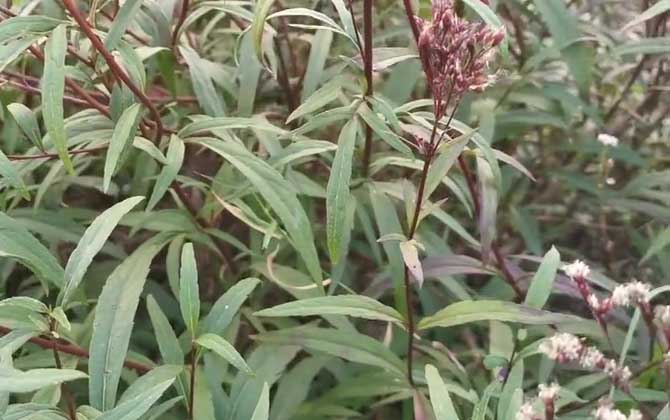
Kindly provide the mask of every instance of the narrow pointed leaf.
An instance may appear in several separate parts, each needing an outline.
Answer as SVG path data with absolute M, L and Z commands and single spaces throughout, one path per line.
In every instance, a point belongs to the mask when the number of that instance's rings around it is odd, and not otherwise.
M 262 317 L 312 316 L 317 315 L 345 315 L 360 318 L 393 322 L 399 324 L 403 324 L 403 316 L 394 309 L 366 296 L 358 295 L 339 295 L 337 296 L 330 296 L 310 298 L 282 304 L 256 312 L 254 315 Z
M 222 334 L 249 295 L 261 281 L 256 278 L 247 278 L 237 283 L 233 286 L 222 296 L 216 301 L 207 315 L 204 319 L 203 324 L 203 332 L 218 334 Z
M 11 186 L 19 190 L 21 195 L 24 199 L 28 200 L 30 199 L 30 195 L 26 188 L 26 186 L 21 176 L 17 170 L 14 165 L 4 153 L 0 149 L 0 177 L 4 178 Z
M 149 409 L 163 394 L 170 386 L 174 382 L 174 378 L 155 385 L 133 398 L 121 403 L 112 409 L 103 413 L 97 420 L 136 420 L 146 413 Z
M 66 28 L 63 24 L 54 29 L 45 46 L 45 61 L 43 75 L 41 83 L 42 97 L 42 115 L 50 138 L 66 170 L 70 173 L 74 173 L 74 168 L 68 152 L 67 139 L 65 128 L 63 102 L 65 82 L 65 59 L 67 42 L 66 35 Z
M 32 392 L 45 387 L 83 378 L 87 376 L 84 372 L 68 369 L 54 369 L 50 368 L 44 369 L 34 369 L 26 371 L 22 371 L 11 368 L 0 368 L 0 392 L 21 393 Z
M 263 386 L 259 400 L 254 410 L 250 420 L 268 420 L 269 418 L 270 403 L 269 402 L 269 387 L 266 381 Z
M 532 325 L 555 324 L 579 321 L 578 317 L 545 311 L 505 301 L 487 300 L 461 301 L 450 305 L 431 316 L 422 319 L 417 326 L 420 330 L 437 327 L 450 327 L 478 321 L 494 320 Z
M 208 333 L 199 337 L 196 341 L 197 344 L 212 351 L 230 363 L 238 369 L 247 373 L 252 373 L 250 368 L 242 357 L 230 343 L 218 335 Z
M 166 235 L 160 235 L 148 241 L 127 258 L 111 273 L 104 286 L 95 309 L 93 332 L 89 348 L 89 392 L 90 404 L 99 410 L 106 411 L 114 408 L 121 372 L 129 344 L 135 314 L 141 293 L 154 257 L 171 238 Z
M 111 180 L 117 169 L 120 163 L 122 156 L 134 139 L 140 120 L 141 104 L 135 104 L 124 110 L 115 126 L 106 156 L 103 179 L 103 191 L 108 192 Z
M 526 306 L 541 309 L 547 301 L 551 293 L 557 270 L 560 264 L 560 254 L 553 246 L 545 255 L 541 263 L 530 284 L 525 301 Z
M 193 246 L 190 242 L 182 247 L 180 274 L 180 278 L 179 301 L 182 317 L 191 335 L 195 336 L 197 329 L 200 311 L 200 306 L 198 280 L 198 275 Z
M 39 150 L 44 151 L 44 147 L 42 143 L 42 137 L 37 118 L 32 110 L 21 103 L 12 103 L 7 106 L 8 109 L 17 123 L 19 127 L 31 143 L 39 149 Z
M 170 140 L 166 157 L 167 163 L 161 171 L 155 184 L 154 189 L 148 203 L 146 211 L 151 211 L 160 200 L 168 189 L 170 184 L 174 181 L 183 163 L 185 148 L 184 142 L 178 137 L 173 135 Z
M 328 247 L 332 263 L 336 263 L 343 251 L 342 246 L 347 233 L 345 229 L 348 203 L 350 199 L 350 186 L 352 170 L 352 163 L 358 128 L 358 124 L 354 118 L 343 127 L 338 139 L 338 146 L 328 182 L 326 202 L 327 220 L 326 226 Z
M 454 407 L 448 391 L 445 384 L 440 375 L 438 370 L 433 365 L 427 364 L 425 368 L 425 375 L 429 390 L 431 404 L 437 420 L 458 420 L 459 418 Z
M 62 295 L 60 301 L 60 305 L 65 305 L 69 300 L 83 278 L 94 257 L 100 251 L 123 216 L 135 207 L 145 197 L 131 197 L 111 207 L 99 215 L 87 229 L 69 258 L 65 270 L 65 284 L 62 290 Z

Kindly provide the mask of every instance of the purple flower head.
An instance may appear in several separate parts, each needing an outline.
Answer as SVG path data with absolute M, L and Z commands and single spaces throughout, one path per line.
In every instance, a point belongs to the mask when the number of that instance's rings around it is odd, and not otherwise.
M 505 36 L 503 30 L 494 31 L 481 22 L 470 22 L 459 17 L 455 12 L 452 0 L 433 0 L 432 11 L 432 21 L 427 21 L 415 16 L 420 32 L 418 43 L 419 54 L 434 100 L 436 118 L 441 118 L 445 113 L 447 107 L 451 101 L 457 102 L 468 91 L 481 91 L 492 82 L 488 72 L 488 63 L 492 58 L 494 47 L 500 44 Z

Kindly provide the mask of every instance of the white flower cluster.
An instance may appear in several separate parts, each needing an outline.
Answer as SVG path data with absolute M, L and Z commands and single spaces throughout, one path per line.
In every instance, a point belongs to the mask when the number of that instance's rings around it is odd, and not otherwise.
M 598 142 L 599 142 L 605 146 L 614 147 L 618 146 L 620 140 L 616 137 L 606 133 L 600 133 L 597 137 Z
M 569 333 L 560 333 L 553 336 L 539 346 L 539 350 L 545 354 L 551 359 L 561 363 L 572 362 L 576 362 L 583 368 L 592 370 L 595 369 L 602 370 L 616 386 L 626 387 L 632 375 L 630 369 L 625 366 L 619 366 L 615 360 L 606 358 L 597 348 L 590 346 L 584 346 L 579 338 Z
M 538 396 L 541 400 L 546 401 L 550 400 L 552 401 L 556 399 L 560 390 L 560 386 L 556 383 L 552 383 L 551 385 L 540 384 L 538 387 L 539 393 L 538 391 Z
M 553 411 L 553 402 L 560 391 L 560 387 L 557 383 L 553 383 L 550 385 L 540 384 L 538 387 L 538 397 L 544 404 L 548 408 L 550 403 Z M 521 406 L 515 417 L 516 420 L 541 420 L 544 416 L 536 414 L 533 403 L 533 401 L 528 401 Z
M 531 402 L 527 402 L 522 405 L 515 418 L 517 420 L 535 420 L 538 418 L 535 414 L 534 407 L 533 409 L 533 404 Z
M 539 350 L 547 355 L 550 359 L 562 361 L 564 362 L 577 360 L 580 356 L 583 346 L 579 338 L 569 333 L 560 333 L 551 337 L 548 341 L 544 341 L 539 347 Z
M 635 281 L 617 286 L 613 291 L 611 300 L 613 305 L 628 307 L 626 306 L 636 305 L 649 302 L 651 287 L 649 284 L 636 281 Z
M 629 415 L 627 416 L 620 411 L 614 408 L 611 402 L 605 401 L 600 403 L 599 407 L 592 413 L 594 418 L 597 420 L 641 420 L 643 419 L 642 415 L 639 411 L 634 409 L 630 411 Z
M 655 318 L 657 322 L 664 326 L 670 327 L 670 305 L 657 305 L 654 310 Z
M 567 275 L 572 278 L 580 278 L 582 279 L 587 277 L 590 273 L 590 269 L 587 264 L 580 260 L 575 260 L 573 263 L 565 265 L 562 268 Z

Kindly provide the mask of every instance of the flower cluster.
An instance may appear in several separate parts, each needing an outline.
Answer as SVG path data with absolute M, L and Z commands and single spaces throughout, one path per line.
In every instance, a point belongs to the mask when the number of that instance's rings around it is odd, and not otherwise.
M 649 302 L 649 295 L 652 287 L 648 284 L 637 281 L 627 283 L 618 286 L 613 290 L 611 301 L 614 306 L 621 306 L 625 307 L 635 305 L 635 306 Z
M 416 15 L 415 19 L 420 32 L 418 42 L 419 55 L 429 84 L 434 101 L 436 119 L 442 119 L 451 100 L 455 103 L 468 91 L 481 91 L 493 81 L 487 73 L 488 64 L 493 55 L 494 47 L 500 44 L 504 38 L 504 32 L 490 30 L 485 24 L 470 22 L 459 17 L 454 10 L 453 0 L 433 0 L 432 21 L 426 21 Z
M 560 391 L 560 387 L 557 383 L 553 383 L 550 385 L 540 384 L 538 387 L 538 399 L 541 400 L 545 407 L 545 413 L 554 415 L 554 402 Z M 543 416 L 536 414 L 534 407 L 534 401 L 528 401 L 522 405 L 516 416 L 516 420 L 541 420 Z
M 598 408 L 593 411 L 592 416 L 597 420 L 641 420 L 643 419 L 642 415 L 639 411 L 634 409 L 630 411 L 629 415 L 627 416 L 620 411 L 615 409 L 611 401 L 606 400 L 602 400 L 599 404 Z
M 655 319 L 661 326 L 665 327 L 670 328 L 670 305 L 657 305 L 654 310 Z
M 606 358 L 597 348 L 590 346 L 585 346 L 579 338 L 569 333 L 560 333 L 555 335 L 540 345 L 539 349 L 551 359 L 561 363 L 576 362 L 583 368 L 593 370 L 600 370 L 608 376 L 613 384 L 623 389 L 627 389 L 629 381 L 632 375 L 628 367 L 618 365 L 615 360 Z
M 578 278 L 582 278 L 584 279 L 588 277 L 590 273 L 590 269 L 587 264 L 580 260 L 576 260 L 572 263 L 563 266 L 563 271 L 570 277 L 574 279 Z
M 605 133 L 600 133 L 597 138 L 598 142 L 599 142 L 605 146 L 610 147 L 614 147 L 618 146 L 620 140 L 616 137 Z

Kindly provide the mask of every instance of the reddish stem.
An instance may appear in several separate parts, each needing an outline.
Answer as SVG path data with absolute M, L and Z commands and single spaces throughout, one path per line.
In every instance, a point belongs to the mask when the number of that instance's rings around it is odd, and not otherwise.
M 177 44 L 179 36 L 179 33 L 187 17 L 190 4 L 189 0 L 182 0 L 180 13 L 172 35 L 172 43 L 173 49 L 176 49 Z
M 154 140 L 157 144 L 162 137 L 164 130 L 160 115 L 157 109 L 148 97 L 144 93 L 130 78 L 125 71 L 117 63 L 111 52 L 107 49 L 86 20 L 81 14 L 72 0 L 63 0 L 64 6 L 72 16 L 93 46 L 102 56 L 109 67 L 112 73 L 118 81 L 124 83 L 150 112 L 156 124 L 156 132 Z
M 363 24 L 364 52 L 362 55 L 364 62 L 364 70 L 366 81 L 366 97 L 369 98 L 373 96 L 373 62 L 372 23 L 373 0 L 364 0 L 363 7 Z M 372 151 L 372 137 L 373 131 L 369 124 L 366 124 L 363 160 L 363 176 L 367 177 L 369 169 Z

